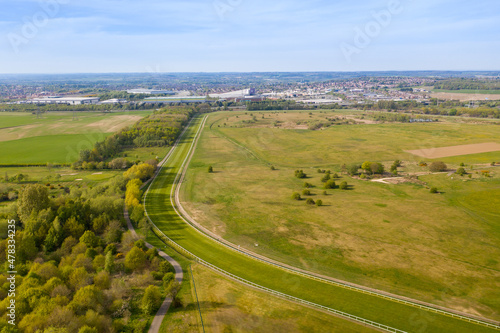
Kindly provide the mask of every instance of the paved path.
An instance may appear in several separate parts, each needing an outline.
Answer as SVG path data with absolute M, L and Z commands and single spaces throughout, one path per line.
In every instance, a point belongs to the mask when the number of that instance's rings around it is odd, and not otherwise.
M 148 333 L 158 333 L 162 322 L 172 302 L 172 297 L 167 297 L 156 314 L 150 327 Z M 178 283 L 181 284 L 183 280 L 183 271 L 181 266 L 172 258 L 162 251 L 159 251 L 159 255 L 170 263 L 174 267 L 175 271 L 175 278 Z M 134 237 L 138 239 L 138 236 L 130 220 L 128 210 L 124 206 L 124 216 L 127 223 L 127 227 Z M 154 246 L 146 242 L 146 246 L 149 248 L 153 248 Z

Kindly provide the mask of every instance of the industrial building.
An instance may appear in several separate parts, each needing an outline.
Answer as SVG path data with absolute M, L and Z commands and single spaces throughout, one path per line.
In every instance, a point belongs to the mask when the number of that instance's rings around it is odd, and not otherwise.
M 174 91 L 165 90 L 145 89 L 133 89 L 131 90 L 127 90 L 127 93 L 132 94 L 137 94 L 156 95 L 174 95 L 177 93 Z
M 178 103 L 183 103 L 187 104 L 192 103 L 203 103 L 208 102 L 208 99 L 204 96 L 187 96 L 185 97 L 152 97 L 144 99 L 144 102 L 149 103 L 167 103 L 171 104 Z
M 70 97 L 52 96 L 46 97 L 36 98 L 26 101 L 27 104 L 57 104 L 76 105 L 95 104 L 99 103 L 100 98 L 96 97 Z

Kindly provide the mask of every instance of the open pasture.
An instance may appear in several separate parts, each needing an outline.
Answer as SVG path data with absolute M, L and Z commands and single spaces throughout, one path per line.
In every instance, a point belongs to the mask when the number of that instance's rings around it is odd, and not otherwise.
M 247 127 L 231 128 L 227 119 L 236 115 L 214 114 L 209 120 L 193 159 L 180 198 L 192 216 L 207 228 L 234 243 L 283 262 L 334 277 L 408 296 L 478 315 L 499 319 L 500 264 L 497 259 L 500 255 L 499 205 L 490 205 L 488 198 L 496 195 L 500 187 L 500 170 L 488 167 L 493 178 L 486 178 L 472 171 L 472 178 L 444 174 L 421 177 L 420 181 L 395 185 L 369 182 L 342 175 L 336 182 L 347 181 L 352 187 L 350 191 L 328 190 L 325 196 L 320 174 L 316 171 L 319 166 L 338 172 L 341 164 L 368 160 L 386 162 L 398 159 L 404 160 L 400 171 L 412 171 L 415 157 L 403 151 L 404 147 L 418 145 L 418 137 L 429 137 L 433 145 L 440 141 L 442 147 L 451 142 L 488 142 L 496 140 L 496 125 L 452 124 L 409 124 L 337 125 L 322 131 L 295 130 Z M 304 181 L 312 184 L 310 199 L 323 201 L 323 207 L 307 206 L 304 201 L 291 200 L 292 192 L 302 193 Z M 299 180 L 293 176 L 296 169 L 303 169 L 309 178 Z M 461 156 L 468 166 L 478 160 L 474 155 Z M 437 186 L 441 194 L 431 194 L 428 187 Z M 215 173 L 207 174 L 208 165 L 214 166 Z M 226 127 L 218 127 L 220 122 L 226 122 Z M 277 170 L 270 170 L 272 164 Z
M 84 112 L 77 113 L 67 112 L 58 112 L 42 114 L 40 119 L 30 113 L 16 113 L 0 112 L 0 144 L 2 151 L 0 158 L 0 164 L 58 163 L 71 163 L 78 159 L 78 152 L 82 149 L 91 149 L 94 143 L 101 140 L 122 128 L 132 124 L 151 113 L 149 110 L 139 112 L 102 113 Z

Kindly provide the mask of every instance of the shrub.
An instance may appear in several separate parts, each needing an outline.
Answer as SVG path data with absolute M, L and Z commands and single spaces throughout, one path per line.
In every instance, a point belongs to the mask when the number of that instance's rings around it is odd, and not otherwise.
M 158 287 L 153 285 L 151 285 L 147 287 L 143 297 L 141 301 L 141 307 L 145 314 L 154 314 L 161 304 L 162 298 L 160 291 Z
M 296 170 L 295 173 L 295 177 L 301 179 L 305 178 L 308 176 L 302 171 L 304 170 Z
M 330 174 L 326 174 L 326 175 L 322 177 L 321 181 L 324 183 L 328 182 L 331 178 Z
M 447 166 L 444 162 L 438 161 L 439 162 L 434 162 L 430 164 L 429 169 L 432 172 L 440 172 L 445 171 L 447 170 Z
M 213 173 L 214 171 L 212 166 L 209 166 L 208 169 L 208 173 Z
M 327 191 L 323 191 L 323 195 L 326 195 L 324 196 L 328 195 Z
M 345 181 L 340 184 L 340 189 L 342 190 L 346 190 L 348 189 L 348 185 L 347 182 L 346 183 Z
M 313 186 L 311 183 L 305 182 L 303 186 L 303 187 L 308 188 L 314 187 Z
M 295 192 L 296 193 L 293 193 L 291 198 L 295 200 L 301 200 L 301 197 L 299 193 Z
M 468 173 L 466 171 L 463 167 L 461 167 L 457 169 L 456 174 L 461 175 L 459 176 L 463 176 Z
M 309 198 L 308 198 L 306 202 L 306 204 L 311 205 L 315 205 L 315 201 L 313 199 Z
M 277 169 L 273 166 L 272 165 L 270 169 L 273 171 Z
M 430 190 L 430 193 L 434 193 L 432 194 L 438 193 L 438 189 L 436 187 L 432 187 Z
M 327 181 L 325 185 L 325 189 L 334 189 L 336 188 L 336 184 L 335 181 L 331 180 L 330 180 L 328 181 Z
M 496 164 L 496 162 L 492 162 L 491 165 L 491 166 L 495 166 Z
M 310 190 L 303 190 L 302 193 L 302 195 L 308 196 L 312 195 L 311 194 Z
M 323 205 L 323 204 L 322 200 L 318 200 L 317 199 L 316 204 L 318 207 Z

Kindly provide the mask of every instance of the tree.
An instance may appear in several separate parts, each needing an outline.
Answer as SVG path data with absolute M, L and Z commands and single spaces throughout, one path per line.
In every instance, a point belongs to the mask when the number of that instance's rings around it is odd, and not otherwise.
M 346 190 L 348 189 L 348 185 L 347 182 L 346 183 L 345 181 L 340 184 L 340 189 L 342 190 Z
M 443 162 L 439 161 L 437 162 L 432 162 L 429 166 L 429 170 L 432 172 L 442 172 L 447 170 L 447 165 Z
M 353 176 L 358 174 L 358 171 L 360 167 L 359 164 L 352 164 L 347 167 L 347 171 L 349 175 Z
M 84 234 L 80 237 L 79 241 L 83 243 L 89 248 L 93 248 L 97 246 L 99 241 L 98 237 L 95 236 L 94 232 L 88 230 L 84 232 Z
M 208 173 L 213 173 L 214 171 L 213 167 L 211 166 L 209 166 L 208 169 Z
M 303 190 L 302 193 L 302 195 L 308 196 L 312 194 L 311 193 L 310 190 Z
M 365 173 L 371 174 L 372 173 L 372 169 L 371 168 L 372 162 L 366 161 L 361 165 L 361 169 L 365 171 Z
M 311 188 L 313 185 L 307 182 L 305 182 L 303 186 L 305 188 Z
M 315 201 L 313 199 L 309 198 L 306 200 L 306 204 L 311 205 L 315 205 Z
M 272 165 L 270 169 L 273 171 L 277 169 L 273 166 Z
M 130 208 L 134 207 L 140 204 L 141 193 L 140 186 L 142 185 L 142 181 L 138 179 L 133 179 L 128 182 L 126 187 L 127 187 L 126 193 L 125 196 L 125 205 Z
M 91 309 L 97 311 L 99 310 L 104 298 L 102 291 L 93 285 L 89 285 L 80 289 L 76 292 L 74 297 L 70 304 L 69 303 L 69 308 L 73 310 L 77 315 L 83 315 L 87 310 Z
M 307 175 L 302 171 L 304 170 L 296 170 L 295 173 L 295 177 L 301 179 L 303 179 L 307 177 Z
M 301 200 L 301 197 L 299 193 L 296 192 L 292 194 L 292 199 L 297 200 Z
M 330 174 L 326 174 L 326 175 L 322 177 L 321 181 L 324 183 L 325 183 L 331 179 L 331 178 Z
M 318 200 L 317 199 L 316 204 L 318 207 L 323 205 L 323 204 L 322 200 Z
M 146 259 L 146 254 L 141 250 L 138 247 L 134 246 L 125 257 L 125 267 L 130 270 L 133 271 L 137 270 L 141 270 L 145 267 L 147 258 Z
M 93 327 L 90 327 L 86 325 L 82 327 L 81 327 L 79 331 L 77 332 L 80 333 L 98 333 L 98 332 L 97 328 Z
M 430 190 L 430 193 L 434 193 L 432 194 L 438 193 L 438 189 L 436 187 L 432 187 Z
M 461 167 L 457 169 L 456 174 L 461 175 L 459 176 L 463 176 L 468 173 L 466 171 L 463 167 Z
M 50 201 L 48 197 L 48 191 L 46 187 L 40 184 L 31 184 L 26 186 L 19 196 L 18 205 L 18 214 L 22 221 L 26 222 L 32 213 L 38 214 L 38 212 L 49 207 Z
M 331 180 L 329 180 L 325 185 L 325 189 L 334 189 L 336 188 L 336 184 L 335 181 Z
M 162 296 L 160 291 L 158 287 L 153 285 L 149 285 L 146 289 L 141 301 L 141 307 L 145 314 L 147 314 L 151 315 L 155 313 L 161 304 L 162 300 Z
M 104 269 L 109 273 L 113 273 L 114 269 L 114 259 L 112 251 L 108 251 L 106 254 L 105 261 L 105 265 Z
M 381 163 L 375 162 L 370 165 L 370 167 L 371 173 L 376 174 L 383 174 L 385 170 L 383 165 Z
M 141 164 L 133 166 L 124 173 L 124 177 L 127 179 L 139 179 L 143 181 L 152 177 L 154 173 L 155 169 L 151 164 L 145 163 L 141 163 Z

